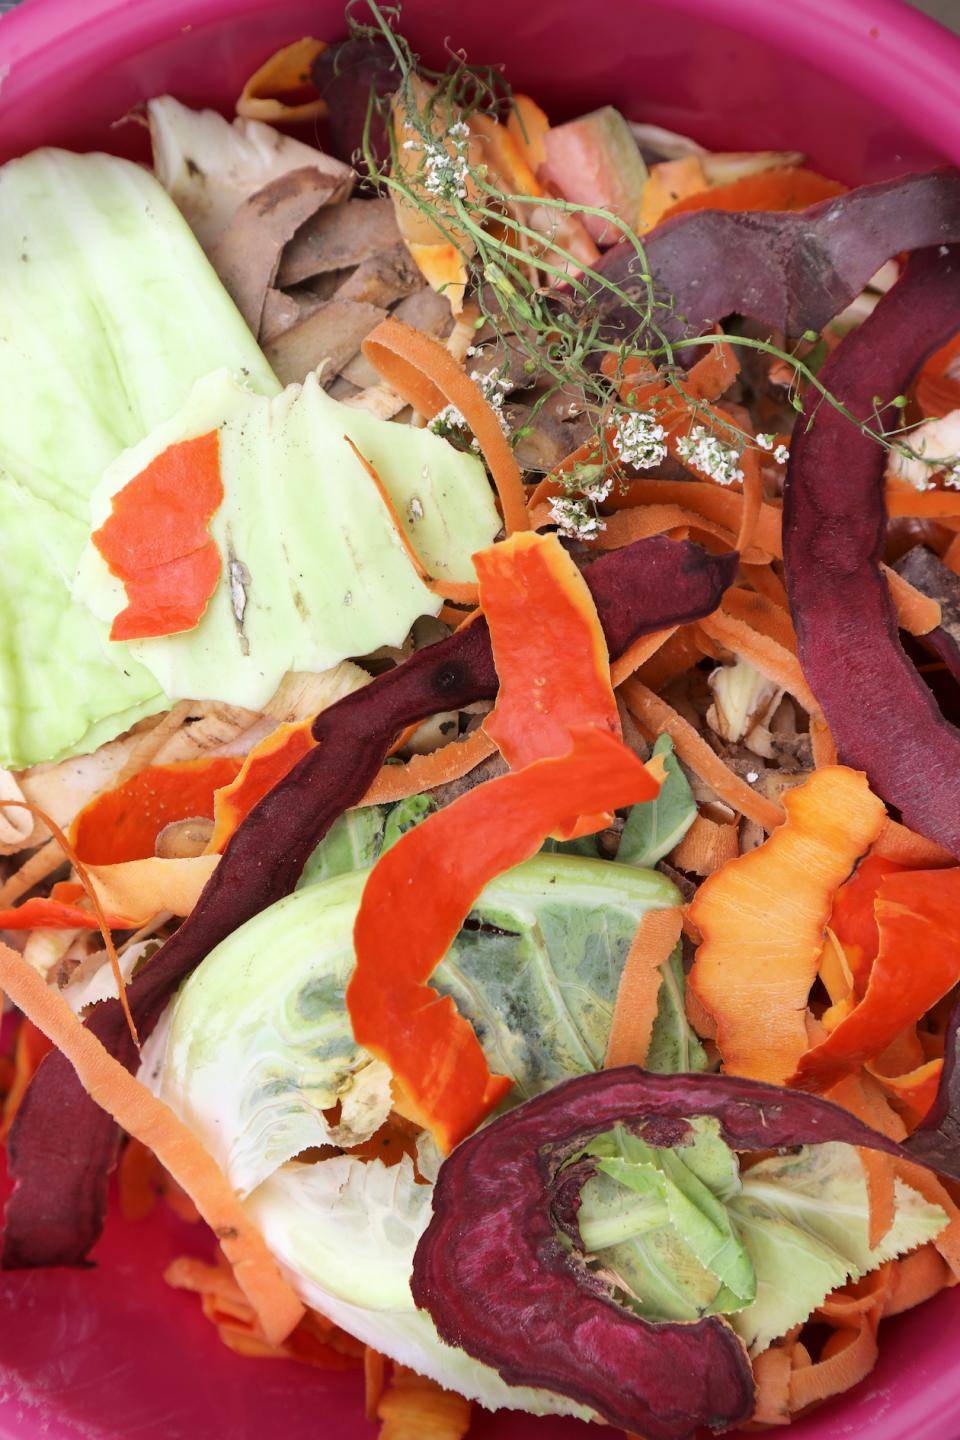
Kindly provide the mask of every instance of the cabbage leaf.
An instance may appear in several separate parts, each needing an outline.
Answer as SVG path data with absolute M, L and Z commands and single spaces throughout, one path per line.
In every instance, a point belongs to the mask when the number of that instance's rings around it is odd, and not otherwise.
M 107 464 L 177 410 L 198 378 L 223 365 L 267 395 L 280 388 L 269 366 L 175 205 L 146 169 L 115 157 L 43 149 L 0 167 L 0 394 L 0 540 L 5 599 L 0 615 L 0 764 L 18 768 L 93 748 L 167 703 L 156 681 L 122 646 L 108 644 L 103 626 L 71 604 L 69 590 L 89 526 L 89 498 Z
M 663 755 L 666 777 L 656 799 L 631 806 L 622 832 L 616 858 L 618 862 L 645 867 L 653 866 L 673 849 L 683 838 L 696 818 L 697 810 L 691 789 L 677 759 L 671 738 L 666 733 L 657 739 L 653 751 L 654 756 Z
M 221 369 L 198 382 L 180 410 L 107 469 L 92 498 L 92 528 L 97 529 L 110 515 L 112 497 L 170 445 L 217 429 L 225 497 L 209 527 L 222 559 L 219 582 L 198 625 L 186 632 L 128 642 L 128 650 L 170 698 L 215 699 L 252 710 L 261 710 L 289 670 L 323 671 L 347 657 L 402 643 L 417 616 L 436 613 L 441 603 L 418 576 L 378 491 L 349 442 L 375 467 L 429 574 L 460 580 L 474 578 L 471 555 L 491 542 L 500 524 L 482 463 L 427 430 L 392 424 L 337 402 L 324 392 L 315 374 L 272 399 L 252 393 Z M 83 552 L 74 595 L 105 622 L 126 605 L 126 593 L 91 542 Z
M 354 964 L 352 931 L 367 871 L 352 871 L 300 889 L 257 916 L 216 947 L 182 989 L 173 1007 L 158 1092 L 203 1140 L 241 1194 L 248 1193 L 281 1164 L 309 1148 L 331 1143 L 349 1147 L 373 1134 L 390 1110 L 389 1071 L 354 1042 L 343 994 Z M 535 1094 L 568 1075 L 588 1072 L 602 1063 L 619 976 L 633 932 L 644 912 L 676 903 L 676 889 L 661 875 L 563 856 L 538 856 L 488 885 L 432 982 L 441 993 L 449 994 L 476 1030 L 492 1067 L 514 1078 L 516 1099 Z M 327 1113 L 339 1102 L 342 1110 L 335 1122 Z

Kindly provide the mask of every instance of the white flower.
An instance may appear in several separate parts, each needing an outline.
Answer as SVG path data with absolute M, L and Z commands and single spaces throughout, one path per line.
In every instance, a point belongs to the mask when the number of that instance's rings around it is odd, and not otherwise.
M 647 412 L 633 412 L 619 415 L 612 436 L 613 445 L 621 461 L 637 469 L 651 469 L 662 463 L 667 458 L 666 432 L 653 413 Z
M 789 462 L 790 452 L 787 444 L 781 444 L 776 447 L 773 457 L 775 461 L 778 465 L 785 465 Z
M 743 480 L 743 471 L 739 464 L 740 455 L 733 447 L 712 434 L 703 426 L 694 426 L 689 435 L 678 440 L 677 450 L 682 458 L 702 473 L 724 486 Z
M 569 538 L 586 539 L 593 537 L 605 528 L 602 520 L 590 510 L 588 500 L 565 497 L 557 497 L 551 503 L 550 513 L 561 534 Z
M 756 436 L 756 442 L 759 448 L 766 451 L 774 450 L 775 437 L 773 434 L 765 433 L 758 433 Z
M 952 466 L 944 475 L 944 484 L 948 487 L 956 489 L 960 489 L 960 461 Z
M 420 151 L 423 156 L 423 188 L 429 194 L 449 200 L 456 198 L 466 199 L 468 195 L 469 162 L 467 156 L 467 148 L 470 134 L 469 127 L 461 120 L 451 125 L 443 137 L 427 137 L 422 145 L 417 139 L 409 139 L 403 142 L 402 149 L 409 151 Z

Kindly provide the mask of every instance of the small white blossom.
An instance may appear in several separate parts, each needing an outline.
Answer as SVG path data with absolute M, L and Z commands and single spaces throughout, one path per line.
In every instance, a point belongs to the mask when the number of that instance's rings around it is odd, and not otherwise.
M 654 414 L 647 412 L 634 412 L 619 417 L 613 432 L 612 443 L 621 461 L 637 469 L 651 469 L 662 463 L 667 457 L 666 431 Z
M 775 443 L 775 435 L 768 433 L 758 433 L 756 436 L 756 442 L 759 448 L 766 451 L 772 451 Z
M 590 508 L 588 500 L 565 497 L 557 497 L 551 502 L 550 513 L 552 521 L 556 524 L 561 534 L 569 538 L 580 539 L 592 538 L 605 528 L 604 523 Z
M 602 474 L 582 485 L 581 492 L 584 497 L 596 504 L 600 504 L 608 498 L 613 486 L 613 477 Z
M 739 454 L 733 447 L 712 434 L 703 426 L 694 426 L 689 435 L 679 439 L 677 447 L 681 458 L 718 483 L 725 486 L 744 479 L 743 471 L 739 464 Z
M 413 138 L 403 141 L 403 150 L 422 152 L 423 157 L 423 188 L 428 194 L 449 200 L 456 198 L 466 199 L 468 195 L 469 162 L 467 156 L 467 147 L 470 133 L 469 128 L 463 121 L 457 121 L 449 127 L 444 137 L 427 137 L 423 144 Z
M 790 452 L 787 444 L 781 444 L 776 447 L 773 457 L 775 461 L 778 465 L 785 465 L 789 462 Z
M 960 490 L 960 461 L 949 468 L 944 476 L 944 483 L 947 487 Z
M 503 410 L 505 395 L 511 384 L 510 380 L 496 374 L 485 374 L 474 370 L 469 377 L 476 382 L 485 398 L 493 410 L 504 433 L 510 434 L 509 421 Z M 453 405 L 447 405 L 432 418 L 428 427 L 433 433 L 443 436 L 458 434 L 465 440 L 469 432 L 467 422 L 461 411 Z M 474 437 L 470 445 L 475 450 L 479 450 L 479 443 Z

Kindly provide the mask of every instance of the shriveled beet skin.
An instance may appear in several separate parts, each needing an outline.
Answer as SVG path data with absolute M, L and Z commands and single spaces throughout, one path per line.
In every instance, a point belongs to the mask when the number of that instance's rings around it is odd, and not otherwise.
M 547 1388 L 592 1408 L 611 1424 L 653 1440 L 685 1440 L 703 1425 L 720 1430 L 743 1423 L 753 1413 L 754 1385 L 747 1353 L 732 1329 L 718 1316 L 691 1323 L 648 1322 L 616 1303 L 600 1276 L 585 1269 L 561 1242 L 560 1231 L 577 1243 L 576 1198 L 591 1169 L 581 1161 L 564 1168 L 590 1138 L 624 1123 L 654 1147 L 684 1144 L 692 1117 L 715 1116 L 725 1140 L 736 1150 L 756 1150 L 838 1140 L 904 1157 L 901 1148 L 836 1106 L 810 1095 L 740 1078 L 707 1074 L 656 1075 L 631 1066 L 574 1078 L 507 1113 L 458 1146 L 442 1164 L 433 1197 L 433 1217 L 416 1250 L 411 1288 L 417 1305 L 429 1312 L 442 1339 L 497 1369 L 508 1383 Z
M 704 210 L 682 214 L 661 224 L 644 241 L 646 266 L 658 297 L 674 297 L 674 309 L 658 313 L 657 323 L 670 342 L 697 335 L 733 312 L 751 318 L 793 337 L 821 329 L 859 294 L 883 263 L 901 252 L 960 241 L 960 172 L 943 168 L 856 189 L 800 212 L 736 213 Z M 629 242 L 619 241 L 594 267 L 603 275 L 645 304 L 644 266 Z M 638 317 L 612 294 L 597 287 L 595 300 L 610 340 L 635 333 Z
M 175 989 L 215 946 L 250 918 L 293 890 L 306 860 L 338 815 L 362 799 L 399 730 L 440 711 L 495 697 L 498 685 L 486 622 L 481 618 L 343 699 L 317 717 L 312 731 L 319 744 L 252 811 L 235 833 L 191 915 L 128 987 L 128 997 L 141 1039 L 147 1038 Z M 55 1050 L 45 1058 L 27 1091 L 8 1139 L 8 1164 L 17 1185 L 6 1211 L 2 1268 L 82 1263 L 100 1234 L 106 1211 L 108 1174 L 116 1158 L 119 1136 L 113 1121 L 86 1095 L 65 1057 Z M 618 657 L 637 636 L 711 613 L 736 575 L 738 555 L 712 556 L 694 544 L 656 536 L 596 559 L 584 572 L 603 623 L 611 656 Z M 97 1004 L 87 1023 L 110 1052 L 132 1070 L 139 1060 L 117 1001 Z
M 312 67 L 312 80 L 318 92 L 328 105 L 327 132 L 330 151 L 335 157 L 364 171 L 363 163 L 358 163 L 362 149 L 370 99 L 380 100 L 392 95 L 398 88 L 399 80 L 393 55 L 386 43 L 359 37 L 332 44 L 318 56 Z M 370 144 L 378 163 L 383 165 L 390 158 L 390 145 L 382 116 L 376 108 L 371 116 Z
M 865 771 L 876 794 L 900 811 L 905 824 L 960 856 L 960 733 L 942 717 L 930 692 L 900 646 L 895 612 L 879 568 L 886 522 L 884 495 L 885 451 L 811 389 L 793 438 L 784 498 L 783 544 L 786 581 L 804 675 L 822 706 L 843 763 Z M 824 385 L 859 419 L 875 423 L 875 398 L 883 407 L 906 388 L 926 358 L 960 329 L 960 247 L 942 247 L 912 256 L 903 277 L 864 324 L 845 338 L 820 373 Z

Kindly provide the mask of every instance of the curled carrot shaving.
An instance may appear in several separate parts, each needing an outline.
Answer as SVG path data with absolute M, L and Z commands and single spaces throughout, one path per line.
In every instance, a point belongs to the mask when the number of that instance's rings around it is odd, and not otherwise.
M 913 868 L 933 868 L 956 865 L 956 857 L 937 843 L 917 834 L 901 824 L 888 817 L 873 848 L 874 854 Z
M 237 115 L 274 124 L 313 121 L 327 115 L 328 105 L 316 92 L 312 77 L 312 66 L 319 55 L 327 48 L 325 43 L 310 37 L 303 37 L 273 53 L 247 80 L 237 102 Z M 306 94 L 309 98 L 295 98 Z
M 794 655 L 796 654 L 796 634 L 788 609 L 766 595 L 738 587 L 732 587 L 725 592 L 723 599 L 723 611 L 774 641 L 783 649 Z M 761 567 L 749 567 L 754 571 Z
M 712 653 L 713 646 L 700 635 L 695 624 L 689 624 L 679 628 L 665 640 L 655 653 L 637 668 L 638 677 L 646 687 L 654 691 L 660 691 L 676 677 L 693 668 L 706 653 Z
M 0 985 L 13 1001 L 68 1059 L 88 1093 L 127 1133 L 142 1141 L 195 1201 L 204 1219 L 211 1226 L 234 1270 L 238 1284 L 257 1313 L 266 1339 L 279 1345 L 304 1315 L 304 1308 L 281 1275 L 259 1232 L 254 1228 L 224 1175 L 191 1131 L 104 1048 L 95 1035 L 78 1020 L 57 990 L 47 985 L 16 952 L 0 944 Z
M 82 883 L 62 880 L 53 886 L 49 897 L 33 897 L 18 906 L 0 911 L 0 929 L 15 931 L 27 931 L 35 929 L 92 930 L 99 928 L 98 918 L 94 912 L 78 903 L 86 894 Z M 129 916 L 108 915 L 105 920 L 110 930 L 131 928 Z
M 390 386 L 429 420 L 448 404 L 459 410 L 476 439 L 489 468 L 499 497 L 507 534 L 528 529 L 529 521 L 521 472 L 498 418 L 476 382 L 470 379 L 441 343 L 393 318 L 389 318 L 376 327 L 363 342 L 362 351 Z
M 938 602 L 917 589 L 896 571 L 886 566 L 881 566 L 895 607 L 900 628 L 920 637 L 941 624 L 941 608 Z
M 729 769 L 694 728 L 668 704 L 637 679 L 629 679 L 621 688 L 630 713 L 652 738 L 664 733 L 669 734 L 679 757 L 731 808 L 756 821 L 770 832 L 783 823 L 784 813 L 780 806 L 760 795 Z
M 663 965 L 669 958 L 680 938 L 682 923 L 682 909 L 675 907 L 664 910 L 647 912 L 639 923 L 621 972 L 604 1062 L 605 1069 L 630 1064 L 642 1066 L 645 1062 L 657 1013 Z
M 375 468 L 363 455 L 349 436 L 344 438 L 371 479 L 384 506 L 409 561 L 424 584 L 435 594 L 449 601 L 464 605 L 475 605 L 477 601 L 477 588 L 476 583 L 437 579 L 429 576 L 396 509 L 391 496 Z
M 862 999 L 823 1041 L 802 1055 L 790 1083 L 821 1093 L 888 1049 L 905 1028 L 917 1021 L 960 980 L 960 868 L 946 870 L 880 874 L 873 903 L 879 941 Z
M 704 815 L 698 815 L 688 831 L 670 856 L 671 863 L 677 868 L 692 874 L 705 877 L 714 873 L 739 854 L 739 839 L 737 824 L 718 822 Z
M 753 174 L 726 184 L 693 193 L 679 200 L 664 214 L 663 219 L 694 210 L 759 211 L 800 210 L 846 192 L 846 186 L 803 167 L 781 167 Z
M 243 763 L 237 756 L 217 756 L 173 764 L 148 767 L 121 784 L 96 796 L 78 813 L 71 827 L 71 838 L 77 854 L 86 862 L 96 865 L 110 865 L 154 856 L 157 835 L 170 822 L 196 817 L 213 818 L 215 792 L 234 780 Z
M 782 1425 L 790 1422 L 790 1381 L 792 1372 L 791 1350 L 785 1345 L 774 1345 L 752 1360 L 752 1364 L 756 1393 L 755 1407 L 752 1420 L 755 1425 Z
M 782 581 L 769 565 L 758 565 L 745 561 L 741 561 L 741 577 L 759 593 L 785 612 L 789 613 L 789 602 L 785 587 Z
M 490 629 L 499 683 L 497 704 L 483 726 L 514 770 L 546 755 L 561 754 L 568 747 L 571 725 L 592 723 L 619 737 L 620 721 L 610 679 L 610 662 L 603 630 L 584 577 L 556 537 L 525 533 L 484 550 L 475 557 L 482 607 Z M 537 615 L 536 625 L 517 624 L 518 614 Z
M 383 1421 L 378 1440 L 462 1440 L 470 1427 L 471 1403 L 461 1395 L 445 1390 L 433 1381 L 397 1365 L 392 1379 L 377 1406 L 377 1416 Z
M 668 504 L 655 504 L 619 511 L 606 519 L 604 528 L 591 541 L 592 548 L 604 551 L 614 549 L 654 535 L 667 533 L 676 538 L 683 538 L 691 532 L 716 538 L 726 550 L 736 549 L 736 538 L 734 534 L 695 511 Z
M 238 825 L 253 808 L 315 745 L 311 732 L 312 720 L 281 724 L 251 750 L 234 779 L 216 792 L 214 811 L 214 829 L 208 845 L 208 852 L 221 852 Z
M 315 1311 L 308 1311 L 294 1330 L 279 1344 L 271 1344 L 263 1334 L 256 1315 L 229 1269 L 219 1264 L 209 1264 L 193 1257 L 181 1256 L 170 1263 L 163 1276 L 170 1287 L 198 1294 L 205 1317 L 215 1325 L 222 1343 L 239 1354 L 261 1358 L 291 1359 L 329 1370 L 342 1370 L 356 1368 L 359 1345 Z
M 893 1262 L 883 1312 L 884 1318 L 902 1313 L 926 1301 L 953 1283 L 949 1268 L 932 1244 L 928 1244 Z
M 453 741 L 437 750 L 423 755 L 416 755 L 403 764 L 388 764 L 384 766 L 363 798 L 363 805 L 391 803 L 428 790 L 461 778 L 475 768 L 496 751 L 496 744 L 480 728 L 462 740 Z
M 797 698 L 806 711 L 817 716 L 820 712 L 820 708 L 805 679 L 797 657 L 773 638 L 754 629 L 745 621 L 725 609 L 722 603 L 718 610 L 698 622 L 703 633 L 747 661 L 768 678 Z
M 845 1392 L 861 1382 L 874 1368 L 878 1355 L 876 1329 L 879 1318 L 875 1312 L 859 1317 L 857 1327 L 837 1329 L 825 1343 L 818 1362 L 792 1371 L 790 1382 L 790 1412 L 795 1415 L 831 1397 Z
M 491 1074 L 473 1029 L 457 1012 L 449 996 L 441 1000 L 425 983 L 446 952 L 487 881 L 535 854 L 545 838 L 575 815 L 652 798 L 658 788 L 639 760 L 609 733 L 593 728 L 576 732 L 566 755 L 539 761 L 474 788 L 409 831 L 380 859 L 367 880 L 353 933 L 357 962 L 346 996 L 356 1041 L 390 1065 L 409 1114 L 431 1132 L 444 1153 L 471 1131 L 506 1095 L 511 1081 Z
M 863 775 L 840 766 L 815 772 L 804 784 L 789 791 L 782 797 L 787 820 L 762 846 L 733 860 L 702 884 L 690 907 L 691 917 L 703 937 L 689 981 L 698 997 L 717 1022 L 717 1041 L 727 1072 L 782 1084 L 793 1072 L 807 1045 L 805 1006 L 814 980 L 834 894 L 878 833 L 884 817 L 883 803 L 872 794 Z
M 960 517 L 960 491 L 935 490 L 917 491 L 913 486 L 905 485 L 901 487 L 888 484 L 885 495 L 887 513 L 890 518 L 901 518 L 935 519 L 943 517 Z
M 368 1345 L 364 1353 L 364 1406 L 366 1418 L 371 1421 L 376 1420 L 378 1406 L 385 1387 L 386 1377 L 386 1361 L 384 1356 Z
M 167 447 L 113 496 L 111 516 L 91 537 L 112 573 L 123 582 L 129 603 L 114 618 L 109 637 L 117 641 L 174 634 L 192 629 L 199 623 L 219 580 L 222 562 L 219 550 L 209 533 L 208 524 L 224 499 L 219 456 L 219 432 L 215 431 Z
M 734 536 L 742 527 L 745 501 L 742 493 L 693 480 L 635 480 L 621 492 L 613 492 L 606 503 L 614 510 L 628 509 L 638 505 L 661 503 L 674 504 L 703 516 Z M 748 562 L 766 564 L 773 558 L 782 558 L 782 513 L 779 507 L 764 502 L 755 523 L 752 541 L 743 556 Z
M 894 1221 L 896 1165 L 891 1156 L 861 1146 L 858 1151 L 867 1186 L 869 1213 L 868 1244 L 875 1248 L 888 1232 Z M 869 1077 L 851 1074 L 845 1077 L 831 1090 L 830 1099 L 855 1115 L 866 1124 L 893 1139 L 902 1139 L 905 1131 L 886 1101 L 880 1089 Z
M 610 665 L 610 676 L 612 685 L 616 688 L 633 673 L 648 664 L 676 633 L 676 627 L 642 636 L 635 640 L 621 656 Z
M 89 900 L 108 955 L 116 984 L 121 1005 L 128 1028 L 135 1045 L 139 1046 L 137 1031 L 126 993 L 126 985 L 121 971 L 119 959 L 112 937 L 111 928 L 126 928 L 125 921 L 107 915 L 96 886 L 87 868 L 62 830 L 51 817 L 38 807 L 27 801 L 6 801 L 7 805 L 25 808 L 46 826 L 77 874 L 79 883 Z

